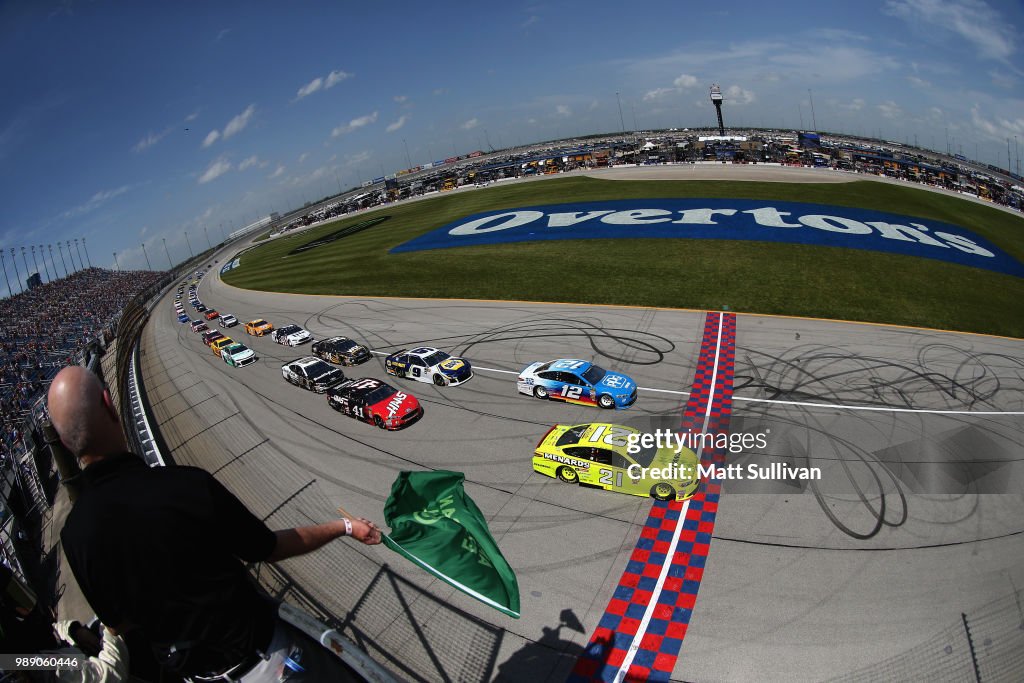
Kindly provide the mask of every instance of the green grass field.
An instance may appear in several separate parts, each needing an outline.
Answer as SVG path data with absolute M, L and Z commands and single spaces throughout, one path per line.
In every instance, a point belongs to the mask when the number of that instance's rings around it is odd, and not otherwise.
M 964 227 L 990 240 L 1018 260 L 1024 261 L 1024 219 L 996 209 L 924 190 L 869 181 L 837 184 L 800 184 L 706 181 L 615 181 L 576 177 L 500 186 L 475 191 L 450 194 L 346 218 L 291 237 L 270 241 L 246 252 L 239 267 L 223 276 L 227 283 L 249 289 L 298 293 L 556 301 L 743 311 L 889 323 L 1024 337 L 1024 279 L 924 258 L 840 248 L 757 242 L 681 239 L 590 240 L 504 244 L 393 254 L 387 250 L 416 236 L 473 213 L 531 205 L 616 199 L 691 197 L 795 201 L 867 208 L 947 222 Z M 382 215 L 389 219 L 369 229 L 303 253 L 287 256 L 292 249 L 349 225 Z M 573 264 L 607 264 L 614 253 L 614 269 L 567 269 L 564 254 L 571 250 Z

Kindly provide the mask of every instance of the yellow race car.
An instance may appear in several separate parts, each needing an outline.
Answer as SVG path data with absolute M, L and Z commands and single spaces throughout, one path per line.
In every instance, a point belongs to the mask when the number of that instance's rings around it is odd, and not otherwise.
M 645 447 L 639 442 L 640 431 L 630 427 L 605 423 L 588 423 L 573 426 L 555 425 L 539 442 L 533 457 L 533 468 L 536 472 L 570 483 L 667 501 L 672 500 L 682 501 L 693 497 L 700 482 L 696 454 L 688 449 Z
M 262 336 L 271 332 L 274 328 L 272 324 L 262 319 L 257 319 L 246 323 L 243 328 L 247 334 L 255 336 Z

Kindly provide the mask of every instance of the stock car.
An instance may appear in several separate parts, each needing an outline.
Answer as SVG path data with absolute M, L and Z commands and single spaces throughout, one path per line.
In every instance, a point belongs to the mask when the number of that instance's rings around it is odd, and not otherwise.
M 588 361 L 575 359 L 557 359 L 544 363 L 538 362 L 530 365 L 518 376 L 517 389 L 520 393 L 531 395 L 539 399 L 553 399 L 581 405 L 596 406 L 609 409 L 624 409 L 635 403 L 637 396 L 637 386 L 634 380 L 624 374 L 607 371 Z
M 229 314 L 221 314 L 219 317 L 219 322 L 223 327 L 228 328 L 239 325 L 237 318 L 233 315 Z
M 345 380 L 344 373 L 340 369 L 333 366 L 320 359 L 311 356 L 307 356 L 290 362 L 281 366 L 282 375 L 286 381 L 317 393 L 323 393 Z
M 219 317 L 219 312 L 215 309 L 210 309 L 205 312 L 204 316 L 206 320 L 212 320 Z
M 602 423 L 571 425 L 555 425 L 539 442 L 533 455 L 533 469 L 537 472 L 569 483 L 666 501 L 673 500 L 682 501 L 692 497 L 699 486 L 698 458 L 692 450 L 680 448 L 678 452 L 672 447 L 644 447 L 639 440 L 640 432 L 632 427 Z M 634 434 L 637 453 L 629 453 L 628 440 Z
M 178 322 L 181 323 L 186 323 L 190 322 L 189 316 L 188 315 L 184 313 L 180 313 L 177 317 Z
M 220 338 L 226 336 L 216 329 L 211 329 L 202 334 L 202 339 L 204 343 L 209 347 L 212 343 L 212 342 Z
M 240 343 L 234 343 L 222 348 L 220 354 L 225 363 L 234 367 L 242 367 L 256 361 L 256 357 L 254 351 Z
M 222 336 L 210 342 L 210 347 L 215 356 L 220 357 L 221 353 L 221 350 L 235 343 L 230 337 Z
M 338 336 L 314 342 L 311 347 L 311 352 L 316 356 L 335 364 L 350 366 L 359 364 L 368 361 L 371 357 L 370 350 L 351 339 L 343 336 Z
M 284 344 L 288 346 L 296 346 L 311 340 L 312 338 L 309 332 L 297 325 L 291 324 L 275 330 L 271 334 L 272 340 L 279 344 Z
M 423 410 L 416 398 L 379 380 L 371 378 L 362 378 L 344 382 L 328 391 L 328 404 L 335 410 L 361 421 L 375 425 L 381 429 L 396 430 L 407 426 L 422 417 Z
M 255 319 L 245 324 L 244 329 L 247 334 L 255 336 L 262 336 L 270 332 L 274 329 L 272 324 L 262 319 Z
M 205 322 L 197 319 L 198 320 L 193 320 L 190 326 L 192 331 L 196 333 L 207 331 L 209 329 Z
M 402 350 L 391 354 L 385 358 L 385 369 L 387 373 L 400 377 L 406 377 L 422 382 L 433 383 L 438 386 L 447 386 L 460 384 L 474 377 L 470 363 L 464 359 L 452 356 L 433 347 L 419 347 L 409 350 Z

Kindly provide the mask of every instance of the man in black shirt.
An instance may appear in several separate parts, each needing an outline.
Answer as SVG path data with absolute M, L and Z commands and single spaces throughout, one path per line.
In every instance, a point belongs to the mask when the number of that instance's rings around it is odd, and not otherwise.
M 162 666 L 187 676 L 215 676 L 229 671 L 237 679 L 253 668 L 267 668 L 267 657 L 274 648 L 292 649 L 291 641 L 285 642 L 275 605 L 262 597 L 248 577 L 243 562 L 277 561 L 308 553 L 341 536 L 350 535 L 369 546 L 381 542 L 380 530 L 365 519 L 340 519 L 316 525 L 273 532 L 208 472 L 194 467 L 150 467 L 128 450 L 114 406 L 98 378 L 86 369 L 74 366 L 63 369 L 52 382 L 48 398 L 51 419 L 63 442 L 83 465 L 83 488 L 60 534 L 70 566 L 87 600 L 102 622 L 122 634 L 140 631 L 151 644 Z M 307 665 L 291 662 L 306 670 L 316 653 L 306 652 Z

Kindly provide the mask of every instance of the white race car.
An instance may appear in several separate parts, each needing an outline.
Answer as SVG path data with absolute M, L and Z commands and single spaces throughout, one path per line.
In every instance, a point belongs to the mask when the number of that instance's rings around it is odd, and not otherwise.
M 310 333 L 298 325 L 291 324 L 274 330 L 271 334 L 272 340 L 277 343 L 292 346 L 296 346 L 312 340 Z

